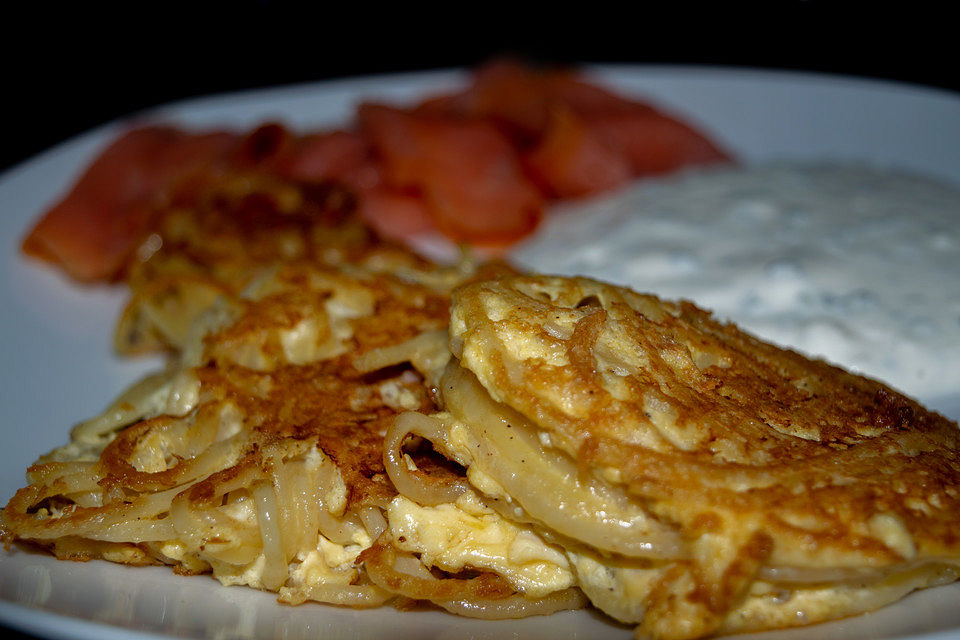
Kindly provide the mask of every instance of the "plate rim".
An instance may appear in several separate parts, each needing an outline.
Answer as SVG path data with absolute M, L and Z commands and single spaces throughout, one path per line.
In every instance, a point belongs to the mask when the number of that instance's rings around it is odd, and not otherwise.
M 16 183 L 17 176 L 67 151 L 98 140 L 103 141 L 123 127 L 167 113 L 194 109 L 208 105 L 221 105 L 231 101 L 245 101 L 255 99 L 281 100 L 297 93 L 352 89 L 379 82 L 398 83 L 417 83 L 425 81 L 455 81 L 466 77 L 469 67 L 450 67 L 440 69 L 416 70 L 397 73 L 379 73 L 304 81 L 187 97 L 144 108 L 99 124 L 70 136 L 39 152 L 17 162 L 0 172 L 0 192 Z M 603 75 L 611 73 L 681 76 L 686 80 L 707 78 L 714 79 L 748 79 L 760 82 L 774 80 L 836 86 L 891 89 L 895 88 L 932 97 L 947 98 L 960 106 L 960 92 L 938 87 L 896 80 L 846 74 L 792 69 L 776 69 L 721 65 L 620 63 L 579 64 L 584 71 Z M 46 634 L 44 625 L 36 626 L 20 618 L 41 614 L 56 620 L 54 626 L 77 627 L 84 632 L 62 636 L 85 640 L 89 638 L 130 638 L 130 630 L 103 622 L 97 622 L 11 601 L 0 595 L 0 624 L 13 624 L 25 632 Z M 905 640 L 937 640 L 960 637 L 960 626 L 955 630 L 938 631 L 903 637 Z M 178 637 L 147 631 L 138 631 L 136 637 L 161 640 Z M 105 637 L 102 627 L 111 630 Z M 211 583 L 211 587 L 222 588 L 219 584 Z

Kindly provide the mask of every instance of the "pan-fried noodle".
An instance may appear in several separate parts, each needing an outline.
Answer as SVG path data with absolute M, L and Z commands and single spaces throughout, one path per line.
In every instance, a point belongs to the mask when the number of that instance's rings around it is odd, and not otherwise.
M 451 613 L 467 617 L 491 620 L 520 618 L 537 615 L 549 615 L 559 611 L 584 608 L 589 602 L 580 589 L 570 588 L 532 600 L 519 595 L 509 596 L 503 599 L 488 601 L 465 600 L 447 601 L 437 601 L 437 605 Z
M 40 458 L 0 516 L 5 539 L 42 546 L 60 558 L 171 565 L 179 574 L 210 573 L 224 584 L 269 589 L 284 603 L 322 602 L 360 608 L 420 601 L 468 618 L 509 619 L 594 605 L 618 620 L 641 625 L 639 633 L 674 640 L 711 633 L 788 626 L 809 613 L 811 622 L 876 608 L 916 588 L 953 581 L 960 570 L 953 545 L 921 549 L 903 522 L 953 507 L 949 491 L 914 497 L 898 511 L 872 499 L 845 505 L 846 485 L 838 484 L 829 499 L 766 519 L 770 508 L 825 488 L 819 482 L 779 488 L 783 463 L 803 472 L 807 457 L 749 458 L 772 443 L 804 450 L 816 439 L 792 440 L 789 417 L 762 403 L 780 422 L 752 413 L 724 429 L 756 428 L 761 438 L 734 442 L 702 415 L 705 394 L 720 408 L 753 384 L 747 375 L 763 369 L 759 395 L 784 386 L 787 398 L 805 402 L 812 377 L 784 382 L 771 367 L 784 354 L 724 326 L 698 336 L 696 309 L 584 280 L 506 276 L 510 269 L 464 263 L 448 270 L 370 238 L 360 225 L 318 229 L 316 208 L 299 210 L 306 196 L 295 187 L 245 176 L 206 194 L 195 216 L 181 212 L 162 217 L 168 239 L 130 275 L 132 295 L 114 337 L 121 353 L 167 351 L 168 367 L 130 387 L 103 413 L 73 428 L 70 443 Z M 889 442 L 925 464 L 952 492 L 953 464 L 940 421 L 880 390 L 872 405 L 853 405 L 851 421 L 866 429 L 918 419 L 922 434 Z M 756 367 L 737 370 L 732 363 L 750 350 L 766 353 Z M 738 511 L 757 491 L 779 492 L 776 500 Z M 831 440 L 830 457 L 872 434 Z M 711 478 L 727 491 L 714 503 L 702 498 Z M 711 343 L 719 335 L 731 339 L 737 353 Z M 860 530 L 834 535 L 852 521 Z M 665 322 L 676 334 L 657 333 Z M 956 541 L 951 529 L 940 540 Z
M 410 413 L 395 421 L 396 405 L 436 410 L 431 399 L 450 355 L 447 348 L 445 296 L 422 286 L 357 272 L 350 276 L 308 265 L 287 263 L 246 278 L 245 286 L 222 286 L 196 276 L 168 274 L 157 284 L 139 289 L 122 321 L 126 351 L 172 348 L 177 352 L 168 368 L 127 389 L 105 412 L 73 429 L 71 443 L 46 456 L 28 471 L 29 486 L 19 491 L 3 511 L 3 527 L 13 538 L 45 546 L 64 558 L 103 558 L 122 562 L 171 564 L 183 573 L 210 572 L 224 584 L 244 584 L 277 592 L 281 601 L 295 604 L 309 600 L 361 607 L 380 605 L 399 595 L 436 602 L 469 616 L 510 617 L 584 605 L 576 589 L 543 598 L 528 598 L 490 570 L 463 577 L 429 569 L 417 556 L 397 548 L 385 513 L 397 491 L 425 505 L 450 503 L 469 488 L 467 481 L 448 471 L 438 476 L 423 453 L 405 449 L 413 437 L 438 440 L 444 435 L 425 414 Z M 436 279 L 449 291 L 451 278 Z
M 365 563 L 370 577 L 380 586 L 400 593 L 410 598 L 428 600 L 451 612 L 470 617 L 489 619 L 519 618 L 535 615 L 546 615 L 560 610 L 581 608 L 588 603 L 579 589 L 572 588 L 555 592 L 539 598 L 529 598 L 513 592 L 512 588 L 496 575 L 487 573 L 467 578 L 436 578 L 415 557 L 396 550 L 386 534 L 364 553 Z
M 360 372 L 369 372 L 402 363 L 408 362 L 432 382 L 436 385 L 450 357 L 450 353 L 447 347 L 447 334 L 445 330 L 425 332 L 406 342 L 370 351 L 355 359 L 354 365 Z
M 390 479 L 399 492 L 421 504 L 430 505 L 454 502 L 468 487 L 466 481 L 460 480 L 449 482 L 434 478 L 418 470 L 409 468 L 403 454 L 403 443 L 407 436 L 411 434 L 419 436 L 436 443 L 440 443 L 446 441 L 442 423 L 434 418 L 417 413 L 409 412 L 399 415 L 389 429 L 384 440 L 384 464 Z
M 448 449 L 465 466 L 475 466 L 494 481 L 531 516 L 555 531 L 603 550 L 628 556 L 661 559 L 684 557 L 684 545 L 673 528 L 654 519 L 638 504 L 607 484 L 585 476 L 563 454 L 544 448 L 530 425 L 522 416 L 491 400 L 471 373 L 452 363 L 443 376 L 441 387 L 447 408 L 462 427 L 459 439 L 448 432 L 437 443 L 461 441 L 455 449 Z

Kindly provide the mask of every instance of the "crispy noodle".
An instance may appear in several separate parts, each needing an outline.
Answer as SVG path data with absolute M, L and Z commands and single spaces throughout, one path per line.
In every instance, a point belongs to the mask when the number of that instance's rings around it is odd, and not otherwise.
M 296 232 L 311 217 L 271 191 L 269 201 L 294 223 L 282 233 L 230 232 L 230 225 L 246 219 L 215 208 L 227 193 L 210 198 L 212 228 L 207 235 L 184 231 L 205 222 L 187 215 L 167 218 L 164 225 L 185 225 L 131 276 L 132 295 L 114 336 L 121 354 L 164 351 L 172 355 L 167 368 L 128 388 L 103 413 L 73 428 L 70 443 L 44 456 L 27 471 L 27 482 L 0 514 L 3 537 L 44 547 L 60 558 L 171 565 L 179 574 L 211 573 L 225 585 L 245 585 L 277 593 L 279 601 L 293 605 L 312 601 L 355 607 L 424 602 L 461 616 L 496 620 L 548 614 L 592 604 L 622 622 L 640 623 L 639 633 L 668 638 L 789 626 L 874 609 L 917 588 L 956 580 L 960 564 L 945 552 L 913 560 L 907 542 L 900 562 L 873 565 L 790 566 L 791 558 L 770 562 L 771 538 L 743 526 L 742 536 L 690 533 L 688 524 L 614 478 L 618 470 L 579 464 L 554 431 L 503 403 L 488 379 L 469 371 L 463 336 L 448 333 L 451 290 L 485 268 L 466 262 L 453 269 L 437 268 L 398 248 L 380 246 L 358 228 L 338 229 L 333 239 Z M 596 345 L 607 320 L 598 297 L 589 295 L 576 325 L 546 324 L 547 341 L 570 340 L 563 357 L 597 373 Z M 875 523 L 893 545 L 900 541 L 895 519 Z M 517 361 L 506 359 L 503 372 L 510 381 L 521 378 Z M 256 181 L 243 179 L 233 197 L 255 188 Z M 516 306 L 501 305 L 496 323 L 516 312 Z M 695 608 L 708 601 L 709 611 L 698 620 Z M 693 363 L 702 368 L 714 365 L 707 357 Z M 528 347 L 524 333 L 513 347 Z
M 436 385 L 451 355 L 447 345 L 448 336 L 446 330 L 437 330 L 423 333 L 412 339 L 402 343 L 369 351 L 356 358 L 353 365 L 361 372 L 368 372 L 407 362 L 411 364 L 430 381 Z
M 407 436 L 411 434 L 425 438 L 437 444 L 446 441 L 443 423 L 431 417 L 419 413 L 407 412 L 397 417 L 387 432 L 384 442 L 384 464 L 391 481 L 400 493 L 421 504 L 434 505 L 456 501 L 457 497 L 469 488 L 465 480 L 447 482 L 434 478 L 419 470 L 409 468 L 403 456 L 402 446 Z
M 493 480 L 532 517 L 553 530 L 602 550 L 630 557 L 644 557 L 660 559 L 684 557 L 686 551 L 678 534 L 672 527 L 653 518 L 640 505 L 612 486 L 581 473 L 574 462 L 557 451 L 550 451 L 542 445 L 528 422 L 518 414 L 492 401 L 472 375 L 462 367 L 451 364 L 444 375 L 441 385 L 447 407 L 455 419 L 446 430 L 438 424 L 441 435 L 434 444 L 442 449 L 442 443 L 460 440 L 469 444 L 446 450 L 463 465 L 477 468 Z M 460 439 L 449 433 L 458 427 Z
M 550 594 L 540 598 L 528 598 L 514 592 L 504 579 L 495 574 L 483 573 L 473 577 L 436 577 L 414 556 L 397 550 L 392 544 L 387 533 L 380 537 L 363 555 L 369 576 L 379 586 L 417 600 L 428 600 L 451 612 L 470 617 L 486 619 L 520 618 L 535 615 L 546 615 L 560 610 L 581 608 L 587 605 L 586 599 L 578 589 L 572 588 Z
M 441 438 L 433 420 L 415 412 L 383 423 L 384 488 L 356 497 L 356 470 L 335 460 L 323 444 L 326 425 L 357 424 L 343 434 L 368 434 L 389 406 L 423 406 L 450 358 L 446 334 L 431 309 L 447 310 L 429 299 L 431 292 L 398 282 L 386 287 L 303 265 L 281 265 L 237 280 L 245 285 L 226 287 L 193 275 L 164 274 L 162 280 L 138 289 L 116 335 L 124 353 L 168 348 L 176 352 L 168 368 L 132 386 L 101 414 L 75 427 L 70 443 L 41 458 L 26 474 L 29 485 L 17 492 L 1 514 L 7 536 L 47 548 L 63 559 L 100 558 L 134 564 L 167 564 L 186 574 L 210 572 L 225 585 L 244 584 L 278 593 L 279 600 L 295 605 L 309 600 L 356 607 L 380 606 L 399 596 L 432 602 L 462 615 L 497 618 L 539 614 L 585 605 L 580 590 L 568 589 L 539 598 L 525 597 L 494 571 L 438 577 L 412 554 L 395 549 L 385 511 L 395 490 L 424 504 L 450 503 L 469 486 L 465 479 L 438 478 L 414 465 L 403 449 L 408 437 Z M 305 385 L 335 384 L 315 410 L 298 418 L 297 405 L 275 400 L 285 375 Z M 413 310 L 397 307 L 389 328 L 398 337 L 384 344 L 375 334 L 380 324 L 355 335 L 374 312 L 382 313 L 391 296 L 412 300 Z M 390 368 L 400 373 L 374 374 L 375 382 L 349 378 Z M 357 348 L 372 338 L 373 348 Z
M 589 603 L 582 591 L 576 588 L 569 588 L 535 599 L 530 599 L 518 594 L 498 600 L 480 602 L 473 600 L 441 601 L 435 603 L 451 613 L 463 616 L 490 620 L 519 618 L 537 615 L 549 615 L 559 611 L 583 608 Z

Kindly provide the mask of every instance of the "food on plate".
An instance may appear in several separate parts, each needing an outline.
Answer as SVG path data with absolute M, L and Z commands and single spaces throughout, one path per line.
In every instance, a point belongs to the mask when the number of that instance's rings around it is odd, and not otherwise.
M 120 353 L 168 352 L 169 367 L 129 388 L 102 414 L 75 427 L 70 443 L 41 458 L 28 472 L 28 486 L 17 492 L 1 514 L 7 539 L 31 542 L 66 560 L 104 559 L 129 564 L 165 564 L 184 574 L 209 572 L 226 585 L 243 584 L 277 592 L 281 601 L 296 604 L 309 600 L 364 607 L 421 600 L 477 616 L 510 617 L 584 606 L 586 600 L 576 588 L 547 593 L 517 590 L 536 568 L 504 564 L 505 570 L 432 572 L 407 553 L 378 542 L 387 525 L 384 514 L 397 493 L 383 468 L 383 438 L 391 418 L 403 409 L 437 410 L 433 379 L 424 376 L 450 357 L 445 346 L 449 291 L 466 280 L 514 271 L 496 262 L 438 267 L 405 249 L 381 240 L 356 217 L 353 198 L 338 185 L 320 185 L 280 179 L 275 172 L 229 167 L 214 175 L 199 175 L 155 212 L 153 231 L 125 275 L 133 294 L 118 324 L 115 340 Z M 456 468 L 443 458 L 427 451 L 410 456 L 411 464 L 446 483 L 457 479 Z M 505 545 L 520 535 L 536 551 L 536 538 L 504 524 L 493 529 Z M 547 568 L 554 552 L 541 542 Z M 410 573 L 397 582 L 396 563 Z
M 455 241 L 503 248 L 532 233 L 542 216 L 546 202 L 595 193 L 624 185 L 632 177 L 662 173 L 693 165 L 731 161 L 730 154 L 678 118 L 588 83 L 573 71 L 538 69 L 503 60 L 479 68 L 467 89 L 427 99 L 409 108 L 370 103 L 359 106 L 356 121 L 348 129 L 297 134 L 273 122 L 246 134 L 225 131 L 189 132 L 170 126 L 147 126 L 130 130 L 102 152 L 66 197 L 42 218 L 23 242 L 25 253 L 58 265 L 79 281 L 121 279 L 136 260 L 138 247 L 156 230 L 157 211 L 189 194 L 196 184 L 228 172 L 254 171 L 305 184 L 336 183 L 357 196 L 360 216 L 385 237 L 403 240 L 438 231 Z
M 519 156 L 508 139 L 492 122 L 476 119 L 469 120 L 427 117 L 380 105 L 363 105 L 359 113 L 362 130 L 368 135 L 380 160 L 384 189 L 418 193 L 437 228 L 456 241 L 505 242 L 527 235 L 536 225 L 542 213 L 544 196 L 524 175 Z
M 253 279 L 272 265 L 297 261 L 338 269 L 359 269 L 373 274 L 388 273 L 416 281 L 429 281 L 432 286 L 449 289 L 460 272 L 438 269 L 425 259 L 400 246 L 382 240 L 358 218 L 352 193 L 335 184 L 309 184 L 282 180 L 273 175 L 251 172 L 231 172 L 193 184 L 190 192 L 157 213 L 153 232 L 142 244 L 125 277 L 132 295 L 114 332 L 117 353 L 133 354 L 164 350 L 178 352 L 189 335 L 194 319 L 222 296 L 242 296 Z
M 685 302 L 673 303 L 594 280 L 518 274 L 501 265 L 413 268 L 402 260 L 386 271 L 382 257 L 368 263 L 321 264 L 314 260 L 281 260 L 254 270 L 243 291 L 196 299 L 191 325 L 183 334 L 166 328 L 164 314 L 146 314 L 175 356 L 168 368 L 125 391 L 104 413 L 74 428 L 70 443 L 41 458 L 1 515 L 7 538 L 39 545 L 63 559 L 170 565 L 181 574 L 210 572 L 225 585 L 247 585 L 276 592 L 283 603 L 318 601 L 358 607 L 429 602 L 455 614 L 486 618 L 512 618 L 592 605 L 648 637 L 669 639 L 809 624 L 874 610 L 916 589 L 953 582 L 960 574 L 960 543 L 954 525 L 960 502 L 960 433 L 956 425 L 880 383 L 763 342 Z M 164 293 L 151 302 L 162 310 Z
M 323 602 L 356 607 L 437 607 L 459 615 L 500 620 L 593 606 L 645 637 L 673 640 L 815 623 L 877 609 L 913 591 L 960 578 L 960 431 L 955 424 L 881 383 L 762 341 L 696 307 L 585 278 L 539 275 L 465 251 L 456 264 L 438 265 L 393 240 L 439 230 L 453 241 L 489 247 L 517 241 L 537 226 L 546 203 L 616 188 L 632 177 L 728 160 L 727 154 L 683 123 L 565 73 L 496 62 L 479 70 L 469 88 L 406 108 L 366 103 L 351 130 L 295 135 L 278 123 L 247 133 L 188 133 L 171 127 L 136 128 L 110 146 L 28 236 L 23 248 L 83 281 L 124 280 L 131 294 L 114 332 L 120 354 L 164 353 L 168 365 L 124 391 L 103 413 L 74 427 L 69 442 L 41 457 L 0 515 L 4 540 L 38 546 L 63 559 L 169 566 L 178 574 L 210 574 L 222 583 L 272 591 L 285 603 Z
M 512 248 L 511 259 L 531 271 L 593 277 L 674 298 L 690 299 L 759 336 L 880 379 L 909 395 L 931 402 L 960 390 L 960 326 L 956 302 L 960 297 L 960 230 L 956 223 L 960 192 L 955 186 L 902 170 L 853 162 L 784 161 L 736 168 L 705 168 L 641 182 L 625 190 L 573 206 L 561 205 L 531 239 Z
M 468 283 L 453 291 L 449 335 L 452 357 L 440 378 L 443 413 L 401 413 L 387 435 L 387 470 L 396 487 L 427 510 L 441 511 L 478 498 L 508 522 L 530 529 L 565 555 L 574 581 L 595 606 L 622 622 L 638 624 L 638 637 L 681 638 L 809 624 L 874 610 L 918 588 L 954 582 L 960 575 L 960 539 L 955 526 L 960 507 L 960 431 L 955 424 L 880 383 L 766 343 L 686 302 L 674 303 L 590 279 L 525 275 Z M 442 492 L 412 476 L 401 455 L 407 434 L 428 439 L 433 448 L 465 467 L 469 485 L 445 487 Z M 408 514 L 389 525 L 400 546 L 428 558 L 443 557 L 444 546 L 429 534 L 429 517 L 417 523 Z
M 217 133 L 193 135 L 168 127 L 145 127 L 128 133 L 111 144 L 89 167 L 67 197 L 44 215 L 22 244 L 26 254 L 58 264 L 77 280 L 94 280 L 108 278 L 117 273 L 133 247 L 141 241 L 153 215 L 153 201 L 178 177 L 198 170 L 209 171 L 226 153 L 233 140 L 233 135 Z
M 32 484 L 17 494 L 3 512 L 4 526 L 19 538 L 32 540 L 64 559 L 102 558 L 132 564 L 170 564 L 180 573 L 211 572 L 225 584 L 245 584 L 280 592 L 281 600 L 297 603 L 309 599 L 358 605 L 381 603 L 388 594 L 360 576 L 352 563 L 376 536 L 377 506 L 395 493 L 382 472 L 380 433 L 400 407 L 431 406 L 423 384 L 408 371 L 397 371 L 367 380 L 350 365 L 352 359 L 384 343 L 400 343 L 425 331 L 443 330 L 447 311 L 444 297 L 428 287 L 359 271 L 350 274 L 313 264 L 289 262 L 266 270 L 239 296 L 220 296 L 198 317 L 173 366 L 135 385 L 101 416 L 77 426 L 68 445 L 46 456 L 28 472 Z

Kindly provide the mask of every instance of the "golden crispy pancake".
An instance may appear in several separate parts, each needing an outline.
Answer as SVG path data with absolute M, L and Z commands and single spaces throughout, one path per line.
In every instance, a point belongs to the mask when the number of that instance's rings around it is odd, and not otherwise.
M 472 268 L 440 268 L 412 252 L 378 237 L 356 216 L 354 194 L 335 184 L 312 184 L 283 181 L 273 176 L 254 173 L 229 173 L 211 176 L 180 189 L 172 200 L 158 210 L 155 232 L 145 241 L 126 268 L 126 278 L 132 294 L 115 331 L 115 350 L 124 355 L 162 350 L 179 351 L 188 340 L 194 321 L 220 297 L 250 297 L 247 288 L 256 283 L 270 267 L 280 264 L 299 263 L 347 271 L 370 282 L 380 273 L 407 282 L 423 284 L 440 292 L 447 292 L 472 273 Z
M 16 493 L 2 514 L 4 529 L 16 539 L 38 543 L 64 558 L 81 559 L 100 557 L 125 563 L 166 563 L 185 573 L 209 571 L 226 584 L 242 583 L 278 591 L 288 601 L 311 599 L 360 605 L 382 603 L 388 593 L 360 580 L 352 560 L 373 539 L 362 518 L 373 518 L 396 493 L 383 470 L 382 436 L 397 411 L 435 409 L 421 377 L 407 366 L 367 375 L 353 367 L 354 359 L 385 344 L 400 343 L 447 326 L 447 294 L 387 275 L 351 274 L 305 262 L 290 262 L 264 270 L 242 296 L 220 295 L 198 313 L 172 368 L 135 386 L 102 415 L 75 428 L 71 444 L 55 451 L 29 470 L 30 485 Z M 339 567 L 316 577 L 317 553 Z M 329 548 L 318 547 L 318 530 Z
M 883 576 L 932 566 L 910 588 L 955 578 L 960 558 L 960 534 L 956 526 L 960 503 L 960 433 L 956 425 L 880 383 L 760 341 L 687 302 L 674 303 L 587 279 L 527 276 L 468 284 L 454 292 L 450 328 L 451 349 L 464 370 L 447 381 L 473 375 L 496 404 L 502 425 L 530 433 L 528 451 L 567 458 L 611 490 L 623 490 L 660 525 L 675 530 L 685 550 L 667 550 L 667 537 L 648 521 L 644 530 L 672 562 L 659 568 L 644 589 L 643 631 L 659 637 L 697 637 L 725 625 L 731 630 L 792 624 L 789 619 L 753 596 L 757 580 L 799 583 L 829 582 L 853 576 L 880 589 Z M 853 598 L 812 598 L 804 623 L 859 612 Z M 473 433 L 479 442 L 493 442 L 494 429 Z M 470 412 L 453 407 L 455 417 L 471 422 Z M 461 447 L 460 462 L 472 462 Z M 729 618 L 739 606 L 739 623 Z
M 263 173 L 234 171 L 203 176 L 178 188 L 167 201 L 157 206 L 155 229 L 131 259 L 125 277 L 135 288 L 141 283 L 169 273 L 202 272 L 215 275 L 222 280 L 230 280 L 251 266 L 259 266 L 280 260 L 308 259 L 319 264 L 354 262 L 367 251 L 385 245 L 356 218 L 354 193 L 334 183 L 296 183 Z
M 424 600 L 467 616 L 517 617 L 583 606 L 586 598 L 573 585 L 564 557 L 526 528 L 511 525 L 476 501 L 434 514 L 399 495 L 384 469 L 384 438 L 399 411 L 436 412 L 438 378 L 450 356 L 446 345 L 450 290 L 464 282 L 516 272 L 506 265 L 464 259 L 457 266 L 441 267 L 372 233 L 356 215 L 353 194 L 335 184 L 308 184 L 238 169 L 192 176 L 155 205 L 152 233 L 130 257 L 122 272 L 132 295 L 115 332 L 115 348 L 122 355 L 160 351 L 170 355 L 168 368 L 134 385 L 102 414 L 74 428 L 69 444 L 50 453 L 28 470 L 28 482 L 0 514 L 0 533 L 5 539 L 41 545 L 65 560 L 100 558 L 130 564 L 170 564 L 179 573 L 210 572 L 225 585 L 242 584 L 278 592 L 281 601 L 296 604 L 308 600 L 356 606 Z M 424 492 L 462 482 L 462 470 L 421 443 L 409 443 L 399 459 Z M 419 542 L 446 536 L 461 543 L 434 556 L 416 553 Z M 425 531 L 393 532 L 397 519 L 404 517 Z M 518 539 L 527 547 L 520 559 L 507 552 Z M 543 570 L 556 575 L 549 585 L 541 579 Z
M 28 470 L 28 486 L 18 491 L 0 515 L 4 537 L 45 547 L 60 558 L 78 560 L 98 558 L 129 564 L 168 564 L 178 573 L 211 573 L 225 585 L 242 584 L 277 592 L 281 601 L 296 604 L 309 600 L 354 606 L 376 606 L 391 600 L 400 607 L 420 599 L 468 616 L 514 617 L 586 605 L 577 589 L 544 590 L 541 598 L 517 592 L 526 576 L 522 568 L 507 576 L 469 563 L 468 551 L 431 565 L 396 543 L 386 513 L 416 506 L 401 501 L 384 468 L 384 436 L 400 411 L 436 412 L 436 373 L 450 357 L 445 345 L 450 291 L 457 283 L 510 271 L 502 265 L 435 267 L 396 247 L 370 245 L 360 261 L 330 265 L 314 259 L 281 259 L 244 265 L 242 288 L 216 270 L 220 262 L 194 264 L 187 272 L 171 271 L 139 285 L 119 330 L 127 344 L 172 351 L 170 367 L 132 386 L 106 412 L 74 428 L 71 443 L 52 452 Z M 403 456 L 426 488 L 459 480 L 461 470 L 426 447 L 410 448 Z M 479 512 L 475 516 L 507 535 L 532 535 Z

